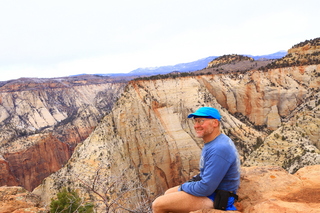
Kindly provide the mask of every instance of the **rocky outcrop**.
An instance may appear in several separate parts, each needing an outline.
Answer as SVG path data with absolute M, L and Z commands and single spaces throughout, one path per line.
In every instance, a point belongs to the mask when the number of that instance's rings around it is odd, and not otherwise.
M 243 167 L 241 176 L 240 187 L 238 193 L 239 197 L 239 201 L 236 205 L 239 211 L 232 211 L 232 212 L 255 213 L 265 213 L 263 212 L 274 213 L 282 212 L 299 213 L 308 212 L 313 213 L 320 212 L 320 179 L 318 178 L 320 175 L 320 165 L 316 165 L 303 168 L 293 175 L 288 173 L 280 167 L 264 166 L 266 167 Z M 191 212 L 194 213 L 210 213 L 221 212 L 220 210 L 202 210 Z
M 232 73 L 243 74 L 251 70 L 259 69 L 266 66 L 274 61 L 273 59 L 264 59 L 254 60 L 253 58 L 246 56 L 234 54 L 230 55 L 224 55 L 217 58 L 210 62 L 205 69 L 200 70 L 190 73 L 195 75 L 206 74 L 221 74 Z
M 314 38 L 316 39 L 307 40 L 298 44 L 295 45 L 290 49 L 288 51 L 289 54 L 296 54 L 301 55 L 310 56 L 315 53 L 317 53 L 319 52 L 320 44 L 320 38 Z
M 46 212 L 45 208 L 41 207 L 40 206 L 40 197 L 25 190 L 24 188 L 20 187 L 0 187 L 0 212 L 3 213 L 40 213 Z
M 320 64 L 320 38 L 314 38 L 316 39 L 307 40 L 298 44 L 294 45 L 291 49 L 288 50 L 288 54 L 284 57 L 271 63 L 264 67 L 261 67 L 262 70 L 280 68 L 285 67 L 300 66 L 311 65 L 315 65 Z
M 81 77 L 54 79 L 21 79 L 4 83 L 0 89 L 0 155 L 4 157 L 1 165 L 5 166 L 6 170 L 0 170 L 5 178 L 1 178 L 1 185 L 19 185 L 23 186 L 28 190 L 33 190 L 47 176 L 61 168 L 67 161 L 70 157 L 76 145 L 88 137 L 103 116 L 110 111 L 115 101 L 124 88 L 125 83 L 111 83 L 109 78 L 86 76 Z
M 220 66 L 224 64 L 229 64 L 241 61 L 254 61 L 254 59 L 250 57 L 241 55 L 233 54 L 229 55 L 224 55 L 216 58 L 210 62 L 208 64 L 207 68 L 210 68 Z

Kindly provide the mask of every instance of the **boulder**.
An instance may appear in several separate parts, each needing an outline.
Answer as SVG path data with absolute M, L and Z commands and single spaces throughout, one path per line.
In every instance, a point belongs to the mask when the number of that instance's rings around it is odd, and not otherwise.
M 236 204 L 238 211 L 233 211 L 231 212 L 256 213 L 277 213 L 281 212 L 300 213 L 304 212 L 313 213 L 320 212 L 320 165 L 316 165 L 312 166 L 309 166 L 302 168 L 294 174 L 290 174 L 280 167 L 275 166 L 253 167 L 242 167 L 240 188 L 238 192 L 239 200 Z M 222 211 L 211 209 L 209 210 L 199 210 L 191 213 L 216 213 Z

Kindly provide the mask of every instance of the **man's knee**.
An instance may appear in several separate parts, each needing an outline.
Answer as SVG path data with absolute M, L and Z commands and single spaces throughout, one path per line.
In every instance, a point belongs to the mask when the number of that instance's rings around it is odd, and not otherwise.
M 163 207 L 162 196 L 161 196 L 157 198 L 153 201 L 152 206 L 153 213 L 154 212 L 161 212 L 161 211 Z
M 163 194 L 165 195 L 171 193 L 178 192 L 178 190 L 179 186 L 175 186 L 175 187 L 170 188 Z

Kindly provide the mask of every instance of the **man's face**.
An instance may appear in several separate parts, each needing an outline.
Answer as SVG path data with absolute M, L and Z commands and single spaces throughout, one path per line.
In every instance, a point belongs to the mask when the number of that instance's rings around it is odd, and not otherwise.
M 196 132 L 196 137 L 201 138 L 205 141 L 206 141 L 206 139 L 211 137 L 214 132 L 215 129 L 218 125 L 218 123 L 216 119 L 212 119 L 206 118 L 196 117 L 198 118 L 194 118 L 194 128 Z

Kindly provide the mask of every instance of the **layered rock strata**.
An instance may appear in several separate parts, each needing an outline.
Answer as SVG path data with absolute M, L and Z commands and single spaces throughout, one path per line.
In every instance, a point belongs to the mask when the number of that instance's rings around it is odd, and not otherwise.
M 76 78 L 71 81 L 67 79 L 20 79 L 16 81 L 7 82 L 0 89 L 0 154 L 3 158 L 1 165 L 6 168 L 1 171 L 4 178 L 1 178 L 0 185 L 19 185 L 23 186 L 28 190 L 32 190 L 41 183 L 44 178 L 61 168 L 67 161 L 70 157 L 76 145 L 86 139 L 96 126 L 102 117 L 112 108 L 113 104 L 125 86 L 125 83 L 109 83 L 107 78 L 104 83 L 102 79 L 86 80 L 82 78 Z

